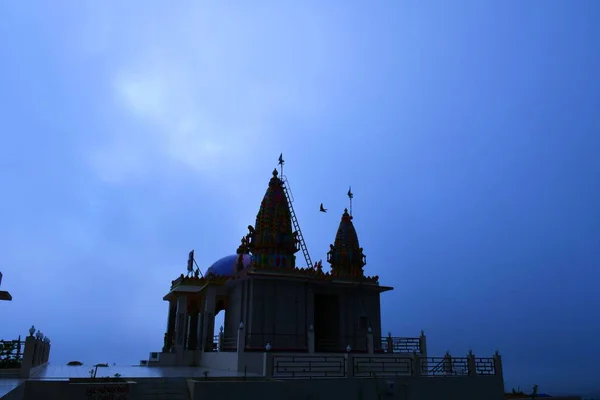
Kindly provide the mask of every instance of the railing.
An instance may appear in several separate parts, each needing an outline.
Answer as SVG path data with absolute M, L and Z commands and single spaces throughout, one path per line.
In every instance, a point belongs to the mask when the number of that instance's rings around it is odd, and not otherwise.
M 260 333 L 250 332 L 246 334 L 245 351 L 265 351 L 268 344 L 269 351 L 282 352 L 303 352 L 308 351 L 308 334 L 292 334 L 270 333 Z
M 353 358 L 353 375 L 356 377 L 391 376 L 409 376 L 413 375 L 413 358 L 408 356 L 402 357 L 376 356 L 357 356 Z
M 237 351 L 237 337 L 223 337 L 221 347 L 221 351 L 226 352 L 230 352 Z
M 296 378 L 337 378 L 346 376 L 346 357 L 342 355 L 337 356 L 310 356 L 306 355 L 296 356 L 285 356 L 273 355 L 272 376 L 275 378 L 291 379 Z
M 428 378 L 435 378 L 470 377 L 480 375 L 501 375 L 501 370 L 498 372 L 496 363 L 501 363 L 499 356 L 491 358 L 475 358 L 471 353 L 466 357 L 452 357 L 448 354 L 443 357 L 422 357 L 417 354 L 411 356 L 407 355 L 366 355 L 349 353 L 342 355 L 271 355 L 273 360 L 272 371 L 273 377 L 284 379 L 299 378 L 355 377 L 359 378 L 410 376 Z
M 421 375 L 426 376 L 464 376 L 469 375 L 468 360 L 466 357 L 422 357 L 420 360 Z
M 212 344 L 212 348 L 211 348 L 213 352 L 219 351 L 218 350 L 219 340 L 219 335 L 214 335 L 213 338 Z
M 474 358 L 475 364 L 475 370 L 477 375 L 494 375 L 497 373 L 496 366 L 494 358 L 478 358 Z
M 420 338 L 394 337 L 389 336 L 375 339 L 375 347 L 374 352 L 381 353 L 406 353 L 411 354 L 415 352 L 417 353 L 421 353 L 421 342 Z
M 20 368 L 23 360 L 23 355 L 24 351 L 25 341 L 21 341 L 20 338 L 16 340 L 0 340 L 0 368 L 4 369 L 9 368 Z

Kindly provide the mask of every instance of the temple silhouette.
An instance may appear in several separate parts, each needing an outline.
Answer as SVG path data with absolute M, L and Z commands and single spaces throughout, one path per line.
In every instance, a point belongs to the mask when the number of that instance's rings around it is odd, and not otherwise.
M 366 256 L 360 244 L 351 211 L 353 194 L 349 189 L 350 208 L 343 211 L 336 234 L 327 254 L 328 269 L 320 261 L 312 263 L 294 208 L 288 180 L 283 174 L 283 159 L 280 155 L 281 172 L 273 171 L 253 226 L 249 225 L 235 253 L 224 257 L 214 263 L 202 275 L 197 267 L 194 273 L 193 250 L 188 261 L 188 273 L 172 281 L 170 290 L 164 298 L 169 304 L 168 321 L 162 351 L 152 353 L 142 364 L 150 366 L 195 366 L 255 375 L 271 379 L 362 378 L 394 378 L 386 383 L 388 394 L 393 392 L 396 384 L 423 394 L 426 398 L 447 391 L 469 398 L 502 398 L 504 392 L 501 358 L 497 352 L 493 357 L 479 358 L 469 351 L 466 356 L 456 357 L 447 353 L 440 357 L 429 357 L 425 333 L 411 337 L 397 337 L 383 334 L 381 326 L 381 294 L 394 288 L 380 284 L 379 277 L 365 274 Z M 215 317 L 221 311 L 225 311 L 224 324 L 215 336 Z M 344 380 L 338 381 L 339 386 L 331 386 L 330 391 L 346 390 Z M 352 385 L 363 385 L 354 379 Z M 327 212 L 321 203 L 320 212 Z
M 308 340 L 309 332 L 314 336 L 314 351 L 321 352 L 347 351 L 348 346 L 356 351 L 367 351 L 367 332 L 381 338 L 380 294 L 393 288 L 379 285 L 378 276 L 364 276 L 366 259 L 351 217 L 347 209 L 343 211 L 335 239 L 327 255 L 330 271 L 325 272 L 321 262 L 312 264 L 283 178 L 274 170 L 258 212 L 254 226 L 248 226 L 248 233 L 243 237 L 235 255 L 224 257 L 209 267 L 203 277 L 182 275 L 172 283 L 171 290 L 164 298 L 170 303 L 168 323 L 163 352 L 181 356 L 174 363 L 189 362 L 186 352 L 198 350 L 209 352 L 214 349 L 214 316 L 224 309 L 223 350 L 232 349 L 227 339 L 237 339 L 240 324 L 244 325 L 245 351 L 264 351 L 268 344 L 270 351 L 293 351 L 304 352 L 312 350 Z M 297 252 L 303 252 L 307 267 L 298 267 Z

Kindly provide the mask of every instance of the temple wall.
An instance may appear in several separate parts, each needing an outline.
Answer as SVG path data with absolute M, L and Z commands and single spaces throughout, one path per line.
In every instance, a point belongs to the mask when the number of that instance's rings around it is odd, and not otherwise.
M 243 320 L 242 315 L 243 304 L 242 300 L 244 287 L 243 282 L 238 282 L 229 289 L 227 295 L 228 296 L 227 307 L 225 311 L 224 330 L 225 338 L 229 338 L 237 340 L 239 325 Z
M 381 337 L 381 327 L 379 301 L 379 293 L 374 291 L 360 290 L 354 288 L 342 290 L 340 294 L 341 298 L 341 312 L 343 316 L 340 321 L 342 325 L 341 330 L 343 336 L 350 336 L 355 334 L 362 337 L 367 334 L 367 330 L 370 325 L 374 337 Z M 365 325 L 361 327 L 361 318 L 365 318 Z
M 252 312 L 249 317 L 247 328 L 247 345 L 252 348 L 262 349 L 269 342 L 273 347 L 295 349 L 307 348 L 307 334 L 308 330 L 307 315 L 307 286 L 304 282 L 272 279 L 254 279 L 250 282 L 252 287 L 251 294 Z

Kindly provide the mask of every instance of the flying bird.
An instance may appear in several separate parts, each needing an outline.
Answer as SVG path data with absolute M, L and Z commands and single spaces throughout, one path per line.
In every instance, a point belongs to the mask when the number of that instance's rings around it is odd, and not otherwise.
M 327 212 L 327 208 L 326 210 L 324 207 L 322 202 L 320 205 L 320 212 L 325 212 L 323 213 Z

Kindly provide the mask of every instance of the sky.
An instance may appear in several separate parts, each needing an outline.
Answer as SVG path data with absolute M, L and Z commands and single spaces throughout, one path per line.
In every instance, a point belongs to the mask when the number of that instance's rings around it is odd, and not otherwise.
M 600 1 L 486 1 L 476 0 L 269 1 L 26 1 L 0 1 L 0 219 L 2 289 L 10 291 L 15 300 L 1 303 L 0 338 L 9 339 L 26 334 L 32 323 L 52 340 L 52 361 L 137 363 L 162 347 L 168 306 L 162 299 L 174 279 L 186 270 L 187 253 L 193 248 L 201 268 L 234 251 L 254 220 L 278 156 L 283 153 L 296 212 L 313 261 L 326 258 L 352 185 L 354 222 L 368 263 L 364 271 L 396 289 L 382 295 L 383 331 L 414 338 L 425 329 L 430 354 L 491 356 L 496 349 L 502 354 L 507 389 L 538 384 L 541 392 L 585 392 L 600 390 L 599 346 L 600 183 Z M 321 201 L 330 212 L 317 212 Z

